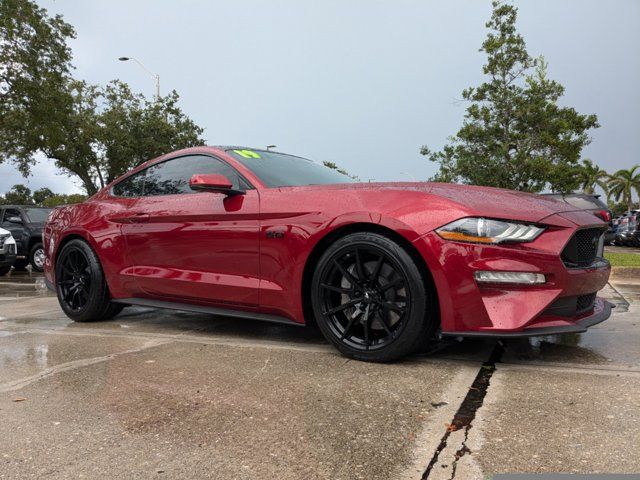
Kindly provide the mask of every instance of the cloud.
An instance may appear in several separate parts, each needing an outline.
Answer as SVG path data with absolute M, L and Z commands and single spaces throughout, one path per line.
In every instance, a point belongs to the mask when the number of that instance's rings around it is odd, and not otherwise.
M 16 184 L 23 184 L 34 190 L 45 187 L 49 188 L 56 193 L 68 194 L 75 193 L 83 193 L 82 189 L 71 179 L 59 171 L 52 162 L 41 155 L 32 170 L 31 174 L 28 178 L 24 178 L 14 165 L 9 162 L 0 164 L 0 194 L 7 192 Z

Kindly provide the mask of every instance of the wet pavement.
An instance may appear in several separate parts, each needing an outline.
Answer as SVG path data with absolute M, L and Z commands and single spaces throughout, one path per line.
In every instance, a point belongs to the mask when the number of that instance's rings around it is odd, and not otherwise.
M 389 366 L 351 361 L 337 354 L 315 329 L 283 326 L 197 314 L 130 307 L 110 322 L 75 324 L 67 319 L 45 287 L 41 276 L 18 271 L 0 280 L 0 478 L 283 478 L 392 478 L 456 478 L 479 479 L 496 472 L 639 472 L 640 463 L 640 278 L 608 286 L 600 293 L 618 305 L 612 318 L 583 334 L 544 337 L 498 344 L 490 341 L 468 340 L 439 345 L 428 352 Z

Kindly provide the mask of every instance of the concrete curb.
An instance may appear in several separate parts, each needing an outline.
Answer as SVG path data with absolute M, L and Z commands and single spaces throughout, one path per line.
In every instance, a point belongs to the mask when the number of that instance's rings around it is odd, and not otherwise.
M 611 270 L 610 280 L 614 280 L 631 279 L 640 280 L 640 267 L 626 267 L 614 266 Z

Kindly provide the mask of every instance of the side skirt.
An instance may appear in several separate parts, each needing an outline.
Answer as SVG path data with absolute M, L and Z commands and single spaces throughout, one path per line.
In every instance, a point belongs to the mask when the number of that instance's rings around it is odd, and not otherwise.
M 203 313 L 229 317 L 249 319 L 294 326 L 304 327 L 305 325 L 283 317 L 267 314 L 250 312 L 214 307 L 173 302 L 149 299 L 141 298 L 123 298 L 121 299 L 113 299 L 112 302 L 123 304 L 176 310 L 199 313 Z

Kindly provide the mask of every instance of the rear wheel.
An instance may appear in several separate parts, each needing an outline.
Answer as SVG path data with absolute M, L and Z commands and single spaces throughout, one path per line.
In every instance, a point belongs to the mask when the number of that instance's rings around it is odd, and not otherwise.
M 9 266 L 1 266 L 0 269 L 0 276 L 3 276 L 10 272 L 11 269 L 11 265 L 7 265 Z
M 58 256 L 55 267 L 56 275 L 56 290 L 60 306 L 69 318 L 78 322 L 105 320 L 113 317 L 122 311 L 123 306 L 112 302 L 98 257 L 87 243 L 75 238 L 65 245 Z
M 328 248 L 321 258 L 313 278 L 311 295 L 314 313 L 319 327 L 326 338 L 347 356 L 360 360 L 382 362 L 395 360 L 414 352 L 423 345 L 436 322 L 436 315 L 422 274 L 410 255 L 399 245 L 388 238 L 378 234 L 362 232 L 348 235 L 338 240 Z
M 30 251 L 29 258 L 29 262 L 31 265 L 33 270 L 39 272 L 43 272 L 44 268 L 45 260 L 45 253 L 43 244 L 41 242 L 34 244 Z

